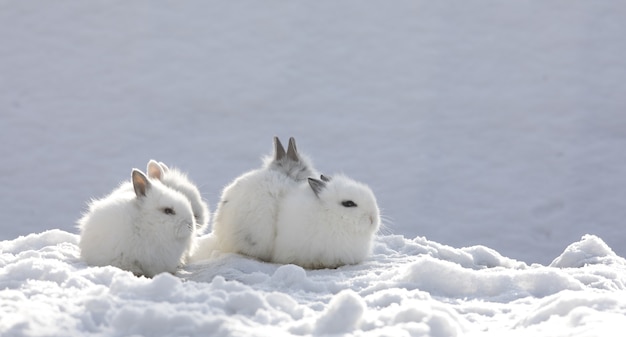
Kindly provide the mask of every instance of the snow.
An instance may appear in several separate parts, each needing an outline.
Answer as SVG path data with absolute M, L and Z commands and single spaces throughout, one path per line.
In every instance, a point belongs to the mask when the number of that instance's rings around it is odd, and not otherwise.
M 312 335 L 335 334 L 413 336 L 494 335 L 579 336 L 619 334 L 626 308 L 623 220 L 626 216 L 626 113 L 626 48 L 623 43 L 626 7 L 610 1 L 535 1 L 467 3 L 399 1 L 387 3 L 353 1 L 293 3 L 243 1 L 170 3 L 166 1 L 61 2 L 0 2 L 0 204 L 0 307 L 0 335 L 7 336 L 92 335 Z M 192 264 L 174 276 L 165 273 L 146 280 L 112 267 L 90 268 L 78 259 L 76 223 L 91 198 L 103 197 L 129 175 L 133 166 L 142 169 L 151 158 L 186 171 L 214 210 L 222 188 L 239 174 L 259 166 L 274 137 L 296 136 L 299 150 L 309 155 L 323 174 L 344 173 L 371 186 L 386 220 L 371 257 L 362 264 L 331 270 L 308 271 L 296 266 L 266 264 L 239 256 L 215 254 Z
M 400 236 L 378 236 L 372 256 L 362 264 L 341 267 L 337 269 L 306 270 L 298 266 L 265 263 L 234 254 L 217 254 L 210 259 L 192 264 L 174 275 L 163 273 L 151 279 L 140 277 L 114 267 L 89 267 L 79 259 L 78 236 L 61 230 L 51 230 L 0 243 L 2 254 L 0 261 L 0 331 L 7 336 L 86 335 L 133 335 L 156 336 L 192 335 L 338 335 L 404 336 L 515 335 L 557 336 L 617 335 L 626 313 L 626 260 L 605 249 L 606 245 L 599 237 L 587 236 L 569 246 L 556 260 L 573 262 L 578 257 L 577 266 L 557 266 L 529 265 L 506 258 L 484 247 L 457 249 L 420 238 L 410 240 Z M 486 265 L 476 260 L 469 262 L 468 251 L 477 252 Z
M 581 267 L 587 264 L 595 264 L 604 263 L 605 260 L 611 260 L 616 254 L 602 240 L 595 236 L 589 235 L 585 235 L 580 242 L 577 242 L 567 247 L 564 253 L 555 259 L 549 266 L 564 268 L 570 267 L 574 268 Z

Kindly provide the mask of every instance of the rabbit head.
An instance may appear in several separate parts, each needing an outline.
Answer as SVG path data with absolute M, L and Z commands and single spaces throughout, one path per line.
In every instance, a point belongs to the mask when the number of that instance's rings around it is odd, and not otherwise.
M 191 205 L 185 195 L 169 188 L 157 180 L 151 180 L 139 170 L 133 168 L 132 175 L 132 183 L 136 196 L 137 208 L 139 212 L 138 217 L 134 223 L 139 229 L 148 231 L 153 235 L 161 236 L 166 239 L 170 232 L 175 239 L 186 240 L 195 233 L 195 228 L 196 224 Z
M 342 175 L 337 175 L 331 179 L 321 174 L 320 179 L 308 178 L 308 183 L 317 200 L 319 207 L 318 217 L 320 222 L 330 224 L 337 227 L 335 230 L 353 233 L 374 233 L 379 229 L 380 223 L 380 214 L 374 194 L 368 186 Z
M 192 183 L 184 173 L 175 168 L 170 168 L 163 163 L 154 160 L 150 160 L 147 165 L 147 172 L 149 177 L 160 181 L 165 185 L 185 195 L 191 204 L 192 209 L 196 224 L 196 230 L 201 233 L 208 225 L 210 215 L 207 204 L 202 199 L 202 197 L 196 185 Z

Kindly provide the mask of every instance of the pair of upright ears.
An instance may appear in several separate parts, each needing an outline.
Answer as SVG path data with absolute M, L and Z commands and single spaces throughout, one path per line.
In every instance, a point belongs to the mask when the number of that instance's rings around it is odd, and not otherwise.
M 274 136 L 274 145 L 275 149 L 274 153 L 275 155 L 274 160 L 278 161 L 282 159 L 286 156 L 290 160 L 295 162 L 299 162 L 300 158 L 298 154 L 294 137 L 290 137 L 287 150 L 286 152 L 284 148 L 278 137 Z
M 164 174 L 170 170 L 164 163 L 155 161 L 156 160 L 150 160 L 147 166 L 147 177 L 144 173 L 137 169 L 132 170 L 131 178 L 135 192 L 138 197 L 145 197 L 147 192 L 152 186 L 148 178 L 148 177 L 154 179 L 161 180 Z

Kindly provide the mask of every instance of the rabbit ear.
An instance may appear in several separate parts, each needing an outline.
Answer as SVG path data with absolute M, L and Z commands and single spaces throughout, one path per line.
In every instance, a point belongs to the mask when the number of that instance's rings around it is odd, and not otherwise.
M 137 197 L 145 197 L 147 192 L 151 188 L 151 184 L 146 175 L 137 169 L 132 169 L 132 181 L 135 192 Z
M 163 172 L 167 172 L 169 171 L 169 167 L 164 163 L 162 162 L 157 163 L 159 164 L 163 171 Z
M 275 136 L 274 139 L 274 145 L 275 149 L 274 158 L 275 161 L 281 160 L 285 155 L 285 150 L 283 146 L 278 137 Z
M 296 162 L 300 161 L 299 160 L 299 157 L 297 151 L 295 140 L 293 137 L 290 137 L 288 146 L 287 155 L 288 158 Z
M 150 160 L 147 166 L 147 169 L 148 177 L 159 180 L 161 180 L 165 171 L 163 168 L 159 163 L 154 160 Z
M 309 184 L 313 191 L 314 191 L 315 195 L 319 197 L 319 193 L 326 187 L 326 182 L 312 178 L 308 178 L 308 180 Z
M 328 177 L 322 174 L 321 176 L 320 174 L 320 179 L 325 182 L 329 182 L 330 181 L 330 177 Z

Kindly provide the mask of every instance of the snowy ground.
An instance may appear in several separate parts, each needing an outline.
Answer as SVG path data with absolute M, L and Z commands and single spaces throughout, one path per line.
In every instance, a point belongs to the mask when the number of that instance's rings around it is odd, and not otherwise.
M 260 336 L 352 334 L 378 336 L 622 336 L 626 311 L 626 260 L 617 256 L 596 236 L 587 236 L 572 245 L 549 266 L 529 265 L 502 256 L 493 250 L 482 246 L 457 249 L 420 238 L 409 240 L 399 236 L 384 236 L 377 240 L 372 257 L 359 265 L 330 270 L 307 271 L 294 265 L 273 265 L 234 255 L 218 255 L 207 262 L 190 265 L 176 276 L 161 274 L 152 279 L 140 278 L 114 267 L 88 267 L 80 261 L 76 235 L 57 229 L 1 243 L 0 274 L 0 330 L 3 336 L 125 336 L 129 335 L 158 336 L 205 335 L 218 336 Z
M 0 2 L 0 201 L 5 211 L 0 213 L 0 289 L 1 331 L 29 329 L 44 335 L 43 326 L 60 326 L 86 332 L 167 332 L 179 325 L 194 331 L 216 327 L 244 332 L 273 327 L 296 334 L 328 332 L 341 322 L 374 334 L 381 328 L 431 330 L 431 335 L 446 335 L 445 329 L 485 333 L 511 330 L 526 334 L 567 326 L 550 335 L 585 335 L 624 314 L 623 259 L 613 256 L 605 259 L 600 238 L 620 256 L 625 256 L 626 168 L 626 47 L 623 43 L 626 7 L 614 2 L 556 1 L 483 2 L 463 5 L 441 2 L 395 1 L 391 4 L 359 1 L 292 3 L 242 1 L 169 3 L 165 1 L 60 2 Z M 269 266 L 235 257 L 223 257 L 224 265 L 191 266 L 185 282 L 163 275 L 150 282 L 111 268 L 89 269 L 77 261 L 75 223 L 90 198 L 102 196 L 153 157 L 188 172 L 214 209 L 222 187 L 241 173 L 258 166 L 274 135 L 297 138 L 300 150 L 312 157 L 317 168 L 327 173 L 342 172 L 371 185 L 387 219 L 387 228 L 377 245 L 376 254 L 366 264 L 333 271 L 306 272 L 290 267 Z M 586 234 L 597 235 L 570 266 L 547 267 L 566 247 Z M 480 253 L 487 260 L 473 264 L 460 247 L 482 245 L 498 251 Z M 354 312 L 354 321 L 333 321 L 332 310 Z M 212 281 L 207 273 L 226 273 Z M 19 315 L 38 309 L 43 315 Z M 148 317 L 136 318 L 147 307 Z M 257 305 L 245 310 L 242 302 Z M 591 261 L 587 267 L 574 262 Z

